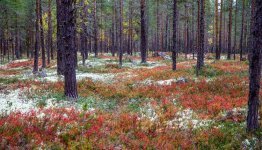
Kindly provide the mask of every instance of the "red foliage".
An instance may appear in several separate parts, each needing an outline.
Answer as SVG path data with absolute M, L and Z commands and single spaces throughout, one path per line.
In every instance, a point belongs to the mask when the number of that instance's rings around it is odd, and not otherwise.
M 64 109 L 49 109 L 41 110 L 37 112 L 33 111 L 24 114 L 20 113 L 13 113 L 6 117 L 0 118 L 0 141 L 8 140 L 8 144 L 12 146 L 25 146 L 22 144 L 28 143 L 32 146 L 38 146 L 42 143 L 46 143 L 50 141 L 61 143 L 67 145 L 70 140 L 80 140 L 80 136 L 90 137 L 94 135 L 98 136 L 103 122 L 102 116 L 96 117 L 89 113 L 81 113 L 73 109 Z

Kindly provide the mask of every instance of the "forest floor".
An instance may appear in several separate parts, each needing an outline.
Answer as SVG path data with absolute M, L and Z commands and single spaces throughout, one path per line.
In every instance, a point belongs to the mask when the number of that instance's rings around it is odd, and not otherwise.
M 205 61 L 206 65 L 197 78 L 194 67 L 196 62 L 190 55 L 187 60 L 181 55 L 178 59 L 178 71 L 171 71 L 171 60 L 160 57 L 150 57 L 147 64 L 140 64 L 140 57 L 124 57 L 123 67 L 118 67 L 118 59 L 107 54 L 102 54 L 99 58 L 89 57 L 84 67 L 80 60 L 78 64 L 77 75 L 79 98 L 77 102 L 66 101 L 63 95 L 63 76 L 56 76 L 56 62 L 52 61 L 45 70 L 36 75 L 32 75 L 33 60 L 26 59 L 14 61 L 0 66 L 0 149 L 11 148 L 36 148 L 59 149 L 63 148 L 76 149 L 183 149 L 258 149 L 260 132 L 257 136 L 250 136 L 245 133 L 245 120 L 247 111 L 248 87 L 248 62 L 232 61 L 226 60 L 214 61 L 214 55 L 208 54 Z

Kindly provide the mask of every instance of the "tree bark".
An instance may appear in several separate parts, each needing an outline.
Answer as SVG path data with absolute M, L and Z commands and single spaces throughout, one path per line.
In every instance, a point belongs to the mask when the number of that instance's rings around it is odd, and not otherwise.
M 198 10 L 200 13 L 198 21 L 199 21 L 199 41 L 198 41 L 199 43 L 197 61 L 197 68 L 196 66 L 197 71 L 196 71 L 198 76 L 199 75 L 199 71 L 201 70 L 204 65 L 204 50 L 205 34 L 204 36 L 205 32 L 205 22 L 204 18 L 205 14 L 205 0 L 198 0 L 198 4 L 200 9 Z
M 244 28 L 245 24 L 244 26 L 245 22 L 245 0 L 242 0 L 242 21 L 241 28 L 240 43 L 240 61 L 244 60 L 243 59 L 243 46 L 244 36 L 243 38 L 244 32 Z
M 215 0 L 215 41 L 214 39 L 216 54 L 216 59 L 219 60 L 220 58 L 219 50 L 218 43 L 218 23 L 219 25 L 218 16 L 218 0 Z
M 97 17 L 97 0 L 95 0 L 94 3 L 94 48 L 95 56 L 97 59 L 98 55 L 98 32 Z
M 40 0 L 39 7 L 40 13 L 39 11 L 40 15 L 40 35 L 41 43 L 42 57 L 42 68 L 46 68 L 46 63 L 45 50 L 44 35 L 43 25 L 42 12 L 42 1 Z
M 259 103 L 260 82 L 261 74 L 261 63 L 262 43 L 262 1 L 260 0 L 255 0 L 255 10 L 253 18 L 254 23 L 252 31 L 252 53 L 250 65 L 250 75 L 249 96 L 248 106 L 247 127 L 247 131 L 250 132 L 255 132 L 259 127 L 258 119 Z
M 235 6 L 236 4 L 235 9 L 235 24 L 234 39 L 234 61 L 236 59 L 236 55 L 237 45 L 237 19 L 238 7 L 237 6 L 238 0 L 236 0 L 236 2 Z
M 147 42 L 146 38 L 145 19 L 145 0 L 140 0 L 141 14 L 141 19 L 140 17 L 141 21 L 141 63 L 146 63 L 146 56 Z
M 62 29 L 62 33 L 64 46 L 65 60 L 65 69 L 64 74 L 65 78 L 64 82 L 65 96 L 70 100 L 76 100 L 78 96 L 77 92 L 76 75 L 75 66 L 76 68 L 75 61 L 76 61 L 75 56 L 75 50 L 76 52 L 75 43 L 75 19 L 74 21 L 75 14 L 75 10 L 74 6 L 75 2 L 74 0 L 62 0 L 62 11 L 64 16 L 63 17 L 61 21 L 62 23 L 63 21 Z
M 63 75 L 64 73 L 65 68 L 64 59 L 64 48 L 62 33 L 62 27 L 63 21 L 62 23 L 63 16 L 61 0 L 56 0 L 57 12 L 57 74 L 59 75 Z
M 35 38 L 35 46 L 34 59 L 34 63 L 33 72 L 35 75 L 38 71 L 38 61 L 40 45 L 39 43 L 40 39 L 39 32 L 39 23 L 40 9 L 39 11 L 40 0 L 36 0 L 36 20 L 35 24 L 36 22 L 35 29 L 36 27 L 35 35 L 36 33 Z
M 229 16 L 228 31 L 228 54 L 227 59 L 230 60 L 231 58 L 231 52 L 232 54 L 231 49 L 231 38 L 232 24 L 232 2 L 233 4 L 232 0 L 229 0 Z
M 51 8 L 51 4 L 52 0 L 48 0 L 48 35 L 47 44 L 48 42 L 47 46 L 48 44 L 47 53 L 47 63 L 50 64 L 50 56 L 52 60 L 54 59 L 53 52 L 53 42 L 52 31 L 53 33 L 52 29 L 53 31 L 52 26 L 52 19 Z
M 255 7 L 255 0 L 251 0 L 251 11 L 250 26 L 250 32 L 248 42 L 248 60 L 250 61 L 252 53 L 251 53 L 250 49 L 252 49 L 252 30 L 254 27 L 253 28 L 254 24 L 254 13 L 255 9 L 254 11 Z
M 217 59 L 220 59 L 221 55 L 222 47 L 222 31 L 223 17 L 222 19 L 223 13 L 223 0 L 221 0 L 220 9 L 220 21 L 219 36 L 219 45 Z
M 174 0 L 173 3 L 173 41 L 172 56 L 172 69 L 175 71 L 177 68 L 176 64 L 177 48 L 177 35 L 176 37 L 177 31 L 177 0 Z
M 120 4 L 119 19 L 119 25 L 120 23 L 119 29 L 120 27 L 119 36 L 120 37 L 119 44 L 119 66 L 122 67 L 122 63 L 123 51 L 123 0 L 120 0 Z

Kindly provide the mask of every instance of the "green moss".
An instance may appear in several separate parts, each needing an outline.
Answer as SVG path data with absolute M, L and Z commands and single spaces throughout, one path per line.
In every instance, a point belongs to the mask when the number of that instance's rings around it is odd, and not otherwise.
M 0 78 L 0 83 L 5 84 L 12 84 L 18 82 L 19 80 L 20 79 L 14 77 L 12 78 Z

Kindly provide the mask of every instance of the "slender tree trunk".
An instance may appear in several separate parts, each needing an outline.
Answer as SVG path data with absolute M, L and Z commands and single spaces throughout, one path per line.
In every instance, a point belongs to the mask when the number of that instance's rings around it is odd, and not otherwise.
M 85 62 L 86 56 L 85 57 L 86 51 L 86 29 L 84 15 L 85 11 L 84 10 L 86 6 L 85 5 L 83 0 L 80 2 L 81 8 L 82 8 L 80 13 L 81 21 L 82 21 L 81 23 L 81 27 L 82 29 L 80 35 L 80 45 L 82 60 L 83 66 L 85 66 Z
M 141 63 L 146 63 L 146 57 L 147 43 L 146 36 L 146 32 L 145 25 L 146 27 L 145 20 L 145 0 L 140 0 L 141 18 L 141 60 L 142 58 Z
M 21 51 L 19 51 L 19 38 L 20 40 L 19 36 L 18 21 L 17 15 L 14 16 L 16 16 L 15 25 L 16 23 L 15 32 L 15 39 L 14 37 L 15 43 L 15 51 L 14 49 L 16 58 L 17 59 L 21 58 L 20 57 Z
M 160 49 L 160 48 L 159 44 L 160 46 L 159 41 L 159 23 L 160 25 L 159 20 L 159 0 L 156 0 L 157 4 L 156 8 L 157 6 L 156 10 L 157 8 L 156 12 L 157 10 L 156 15 L 156 23 L 157 21 L 156 29 L 157 27 L 156 32 L 156 48 L 158 52 Z
M 219 60 L 220 58 L 218 43 L 218 23 L 219 25 L 218 16 L 218 0 L 215 0 L 215 42 L 214 40 L 215 45 L 216 55 L 216 59 Z
M 63 16 L 61 0 L 56 0 L 57 8 L 57 74 L 59 75 L 63 75 L 64 73 L 65 66 L 64 61 L 64 48 L 62 33 L 62 27 L 63 21 L 62 23 Z
M 243 46 L 244 36 L 243 38 L 244 34 L 244 30 L 245 18 L 245 0 L 242 0 L 242 21 L 241 28 L 240 43 L 240 61 L 244 60 L 243 59 Z
M 175 71 L 177 68 L 176 64 L 177 48 L 177 36 L 176 38 L 177 30 L 177 0 L 173 0 L 173 41 L 172 56 L 172 60 L 173 64 L 172 65 L 172 69 Z
M 133 1 L 131 0 L 132 1 L 131 4 L 132 4 L 131 8 L 131 12 L 130 17 L 131 15 L 130 22 L 130 52 L 132 56 L 133 54 L 133 17 L 134 13 L 133 6 Z
M 94 47 L 95 57 L 98 57 L 98 32 L 97 17 L 97 0 L 95 0 L 94 3 Z
M 131 27 L 131 22 L 132 14 L 131 16 L 132 12 L 131 14 L 132 8 L 132 1 L 129 1 L 128 5 L 129 5 L 128 11 L 129 9 L 128 14 L 128 34 L 127 47 L 127 51 L 128 55 L 131 55 L 131 30 L 132 32 Z
M 248 42 L 248 60 L 251 61 L 250 58 L 251 60 L 251 56 L 252 54 L 250 50 L 252 49 L 252 44 L 253 46 L 252 39 L 252 30 L 254 27 L 254 20 L 255 6 L 255 0 L 251 0 L 251 11 L 250 26 L 250 32 Z
M 77 92 L 76 75 L 75 66 L 76 68 L 75 61 L 76 61 L 75 56 L 76 47 L 75 46 L 75 20 L 74 22 L 75 12 L 74 7 L 75 1 L 73 0 L 62 0 L 62 5 L 61 3 L 63 15 L 61 22 L 63 22 L 62 26 L 62 33 L 64 46 L 65 60 L 65 69 L 64 74 L 65 78 L 64 82 L 65 82 L 64 86 L 65 92 L 65 96 L 70 100 L 76 100 L 78 96 Z
M 122 67 L 122 63 L 123 51 L 123 0 L 120 0 L 119 19 L 119 25 L 120 23 L 119 28 L 120 29 L 119 34 L 120 39 L 119 42 L 119 66 Z
M 259 116 L 258 114 L 259 110 L 259 98 L 261 74 L 261 65 L 262 45 L 262 1 L 260 0 L 255 0 L 255 5 L 252 7 L 255 7 L 255 11 L 253 16 L 254 22 L 252 32 L 252 53 L 250 65 L 250 75 L 249 96 L 248 106 L 247 127 L 247 131 L 250 132 L 254 132 L 259 128 L 259 124 L 258 120 Z
M 200 13 L 199 20 L 198 18 L 199 22 L 199 39 L 198 43 L 199 42 L 197 62 L 197 68 L 196 66 L 197 70 L 197 75 L 199 75 L 199 71 L 201 70 L 204 65 L 204 50 L 205 44 L 204 46 L 205 40 L 205 19 L 204 21 L 205 13 L 205 0 L 199 0 L 198 3 L 200 9 L 198 10 Z
M 45 50 L 44 35 L 43 25 L 42 12 L 42 1 L 40 0 L 39 6 L 40 5 L 39 7 L 40 11 L 40 36 L 41 42 L 42 56 L 42 68 L 46 68 L 46 63 Z
M 115 0 L 114 1 L 113 11 L 112 9 L 113 13 L 112 18 L 112 56 L 115 57 L 116 43 L 116 21 L 115 20 L 116 16 L 115 18 L 116 13 L 115 2 Z
M 40 8 L 40 0 L 36 0 L 36 24 L 35 26 L 36 30 L 35 35 L 36 33 L 35 38 L 35 46 L 34 59 L 34 63 L 33 72 L 35 75 L 38 71 L 38 61 L 39 53 L 40 45 L 39 41 L 40 43 L 39 27 L 39 23 L 40 11 L 39 6 Z
M 48 59 L 47 60 L 48 64 L 50 64 L 50 55 L 52 60 L 54 59 L 53 52 L 53 42 L 52 31 L 53 33 L 52 24 L 52 19 L 51 8 L 51 4 L 52 0 L 48 0 L 48 37 L 47 41 L 48 45 L 47 43 L 48 46 L 47 51 L 47 55 Z
M 191 42 L 192 45 L 193 59 L 195 59 L 195 42 L 196 44 L 195 39 L 195 4 L 196 3 L 192 2 L 192 44 Z
M 231 57 L 231 52 L 232 54 L 231 49 L 231 38 L 232 24 L 232 5 L 233 1 L 232 3 L 233 0 L 229 0 L 229 16 L 228 31 L 228 54 L 227 59 L 229 59 L 230 61 Z
M 188 13 L 188 6 L 186 2 L 185 7 L 185 14 L 186 18 L 185 23 L 185 40 L 184 38 L 185 42 L 185 45 L 184 43 L 185 47 L 184 46 L 185 53 L 185 59 L 187 59 L 187 55 L 189 51 L 189 20 L 188 16 L 189 18 Z
M 219 36 L 219 45 L 217 59 L 220 59 L 221 55 L 222 47 L 222 31 L 223 17 L 222 19 L 223 13 L 223 0 L 221 0 L 221 2 L 220 6 L 221 4 L 220 9 L 220 21 Z
M 235 13 L 235 24 L 234 39 L 234 61 L 236 59 L 236 55 L 237 45 L 237 19 L 238 7 L 237 6 L 238 0 L 236 0 Z

